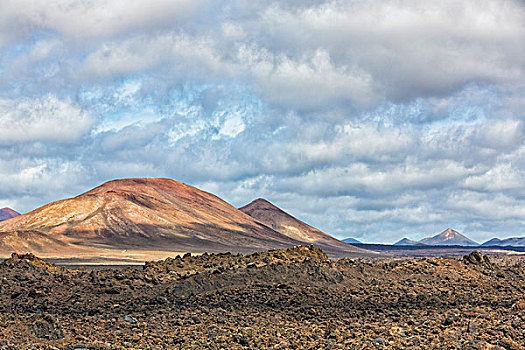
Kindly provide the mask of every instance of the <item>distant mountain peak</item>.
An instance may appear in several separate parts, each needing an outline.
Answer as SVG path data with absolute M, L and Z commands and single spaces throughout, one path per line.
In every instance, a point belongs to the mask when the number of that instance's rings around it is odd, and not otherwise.
M 12 209 L 7 207 L 3 207 L 5 208 L 0 209 L 0 221 L 7 220 L 15 217 L 20 215 L 19 213 Z
M 452 238 L 458 235 L 463 236 L 460 233 L 450 228 L 447 228 L 446 230 L 439 234 L 439 236 L 447 237 L 448 238 Z
M 406 237 L 405 237 L 400 240 L 397 242 L 393 244 L 396 245 L 413 245 L 422 244 L 417 241 L 411 240 Z
M 341 240 L 344 242 L 350 244 L 362 244 L 362 242 L 352 237 L 348 237 L 348 238 Z
M 267 200 L 263 198 L 258 198 L 254 200 L 250 203 L 264 203 L 274 205 L 272 204 Z
M 12 209 L 8 207 L 3 207 L 5 208 L 1 208 L 0 210 L 3 211 L 13 212 L 15 213 L 17 212 Z
M 501 239 L 497 238 L 493 238 L 486 242 L 481 245 L 483 246 L 508 246 L 521 247 L 525 247 L 525 237 L 511 237 L 509 238 Z
M 431 245 L 454 245 L 471 246 L 478 245 L 478 243 L 472 240 L 453 229 L 449 228 L 440 233 L 434 236 L 422 239 L 418 242 L 421 243 Z

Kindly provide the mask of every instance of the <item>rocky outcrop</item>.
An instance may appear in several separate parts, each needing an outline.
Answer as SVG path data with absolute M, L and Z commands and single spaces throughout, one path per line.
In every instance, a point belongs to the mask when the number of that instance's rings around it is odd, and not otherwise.
M 483 255 L 478 251 L 474 251 L 468 255 L 465 255 L 463 258 L 464 263 L 468 264 L 479 265 L 484 265 L 488 267 L 492 267 L 490 260 L 487 255 Z

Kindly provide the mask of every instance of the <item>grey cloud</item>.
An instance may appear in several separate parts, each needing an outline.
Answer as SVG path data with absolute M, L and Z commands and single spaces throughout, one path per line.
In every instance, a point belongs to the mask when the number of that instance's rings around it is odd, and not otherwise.
M 102 81 L 131 74 L 159 71 L 169 74 L 169 79 L 182 83 L 185 79 L 232 81 L 247 84 L 273 104 L 305 110 L 325 109 L 326 105 L 349 104 L 366 109 L 385 98 L 405 102 L 418 97 L 444 96 L 457 91 L 469 83 L 491 83 L 503 88 L 522 82 L 524 66 L 521 58 L 525 53 L 525 9 L 519 2 L 508 1 L 503 5 L 496 1 L 486 0 L 480 3 L 446 1 L 439 3 L 372 1 L 360 3 L 350 1 L 276 5 L 258 2 L 248 5 L 231 4 L 223 7 L 209 3 L 156 1 L 147 3 L 137 0 L 130 3 L 100 1 L 94 4 L 81 2 L 68 6 L 61 2 L 36 2 L 23 14 L 12 14 L 9 18 L 22 18 L 28 23 L 27 27 L 54 30 L 65 38 L 66 51 L 60 54 L 80 67 L 71 67 L 69 79 L 73 80 L 83 77 L 78 83 L 90 81 L 96 77 Z M 93 43 L 79 48 L 67 41 L 68 37 L 92 37 Z M 187 25 L 180 24 L 184 17 Z
M 191 18 L 209 6 L 206 1 L 188 1 L 184 0 L 175 2 L 163 0 L 143 1 L 144 0 L 116 1 L 99 0 L 91 1 L 79 1 L 73 2 L 62 0 L 43 1 L 39 0 L 32 1 L 26 6 L 21 6 L 19 1 L 7 0 L 2 2 L 4 24 L 0 29 L 0 38 L 5 37 L 4 42 L 13 42 L 10 37 L 19 38 L 21 33 L 29 34 L 36 29 L 53 30 L 68 38 L 85 40 L 91 38 L 104 38 L 123 35 L 144 30 L 154 30 L 173 26 Z M 12 30 L 17 27 L 18 32 Z
M 352 236 L 369 241 L 394 241 L 408 234 L 417 239 L 450 226 L 484 238 L 491 229 L 506 234 L 517 234 L 525 221 L 523 179 L 525 164 L 523 138 L 525 26 L 525 11 L 522 2 L 486 0 L 480 2 L 352 1 L 211 2 L 207 1 L 78 1 L 33 1 L 27 8 L 14 1 L 0 2 L 0 170 L 0 204 L 26 210 L 52 200 L 73 195 L 112 178 L 138 176 L 164 176 L 176 178 L 215 193 L 239 206 L 261 195 L 309 223 L 339 237 Z

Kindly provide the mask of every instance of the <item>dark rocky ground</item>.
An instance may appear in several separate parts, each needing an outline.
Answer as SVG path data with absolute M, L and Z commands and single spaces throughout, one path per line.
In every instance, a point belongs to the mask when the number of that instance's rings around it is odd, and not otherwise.
M 379 259 L 371 261 L 342 259 L 336 261 L 328 260 L 322 251 L 309 247 L 297 247 L 292 249 L 259 253 L 247 256 L 227 254 L 191 256 L 146 264 L 144 268 L 108 269 L 68 269 L 52 265 L 31 255 L 14 256 L 0 265 L 0 349 L 447 349 L 525 349 L 525 268 L 520 257 L 500 257 L 488 259 L 479 253 L 457 259 L 425 258 L 397 260 L 393 259 Z

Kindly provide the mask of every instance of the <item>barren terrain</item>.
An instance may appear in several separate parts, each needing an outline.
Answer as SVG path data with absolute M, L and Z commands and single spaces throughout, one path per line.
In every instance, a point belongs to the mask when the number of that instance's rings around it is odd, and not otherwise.
M 248 255 L 232 254 L 215 254 L 191 255 L 148 263 L 142 268 L 96 269 L 68 269 L 50 264 L 31 255 L 16 255 L 4 261 L 0 267 L 1 292 L 0 297 L 0 347 L 4 349 L 305 349 L 385 349 L 389 348 L 434 349 L 521 349 L 525 347 L 525 267 L 522 256 L 501 256 L 490 259 L 478 253 L 458 258 L 421 258 L 351 259 L 329 260 L 323 251 L 313 247 L 298 247 Z

